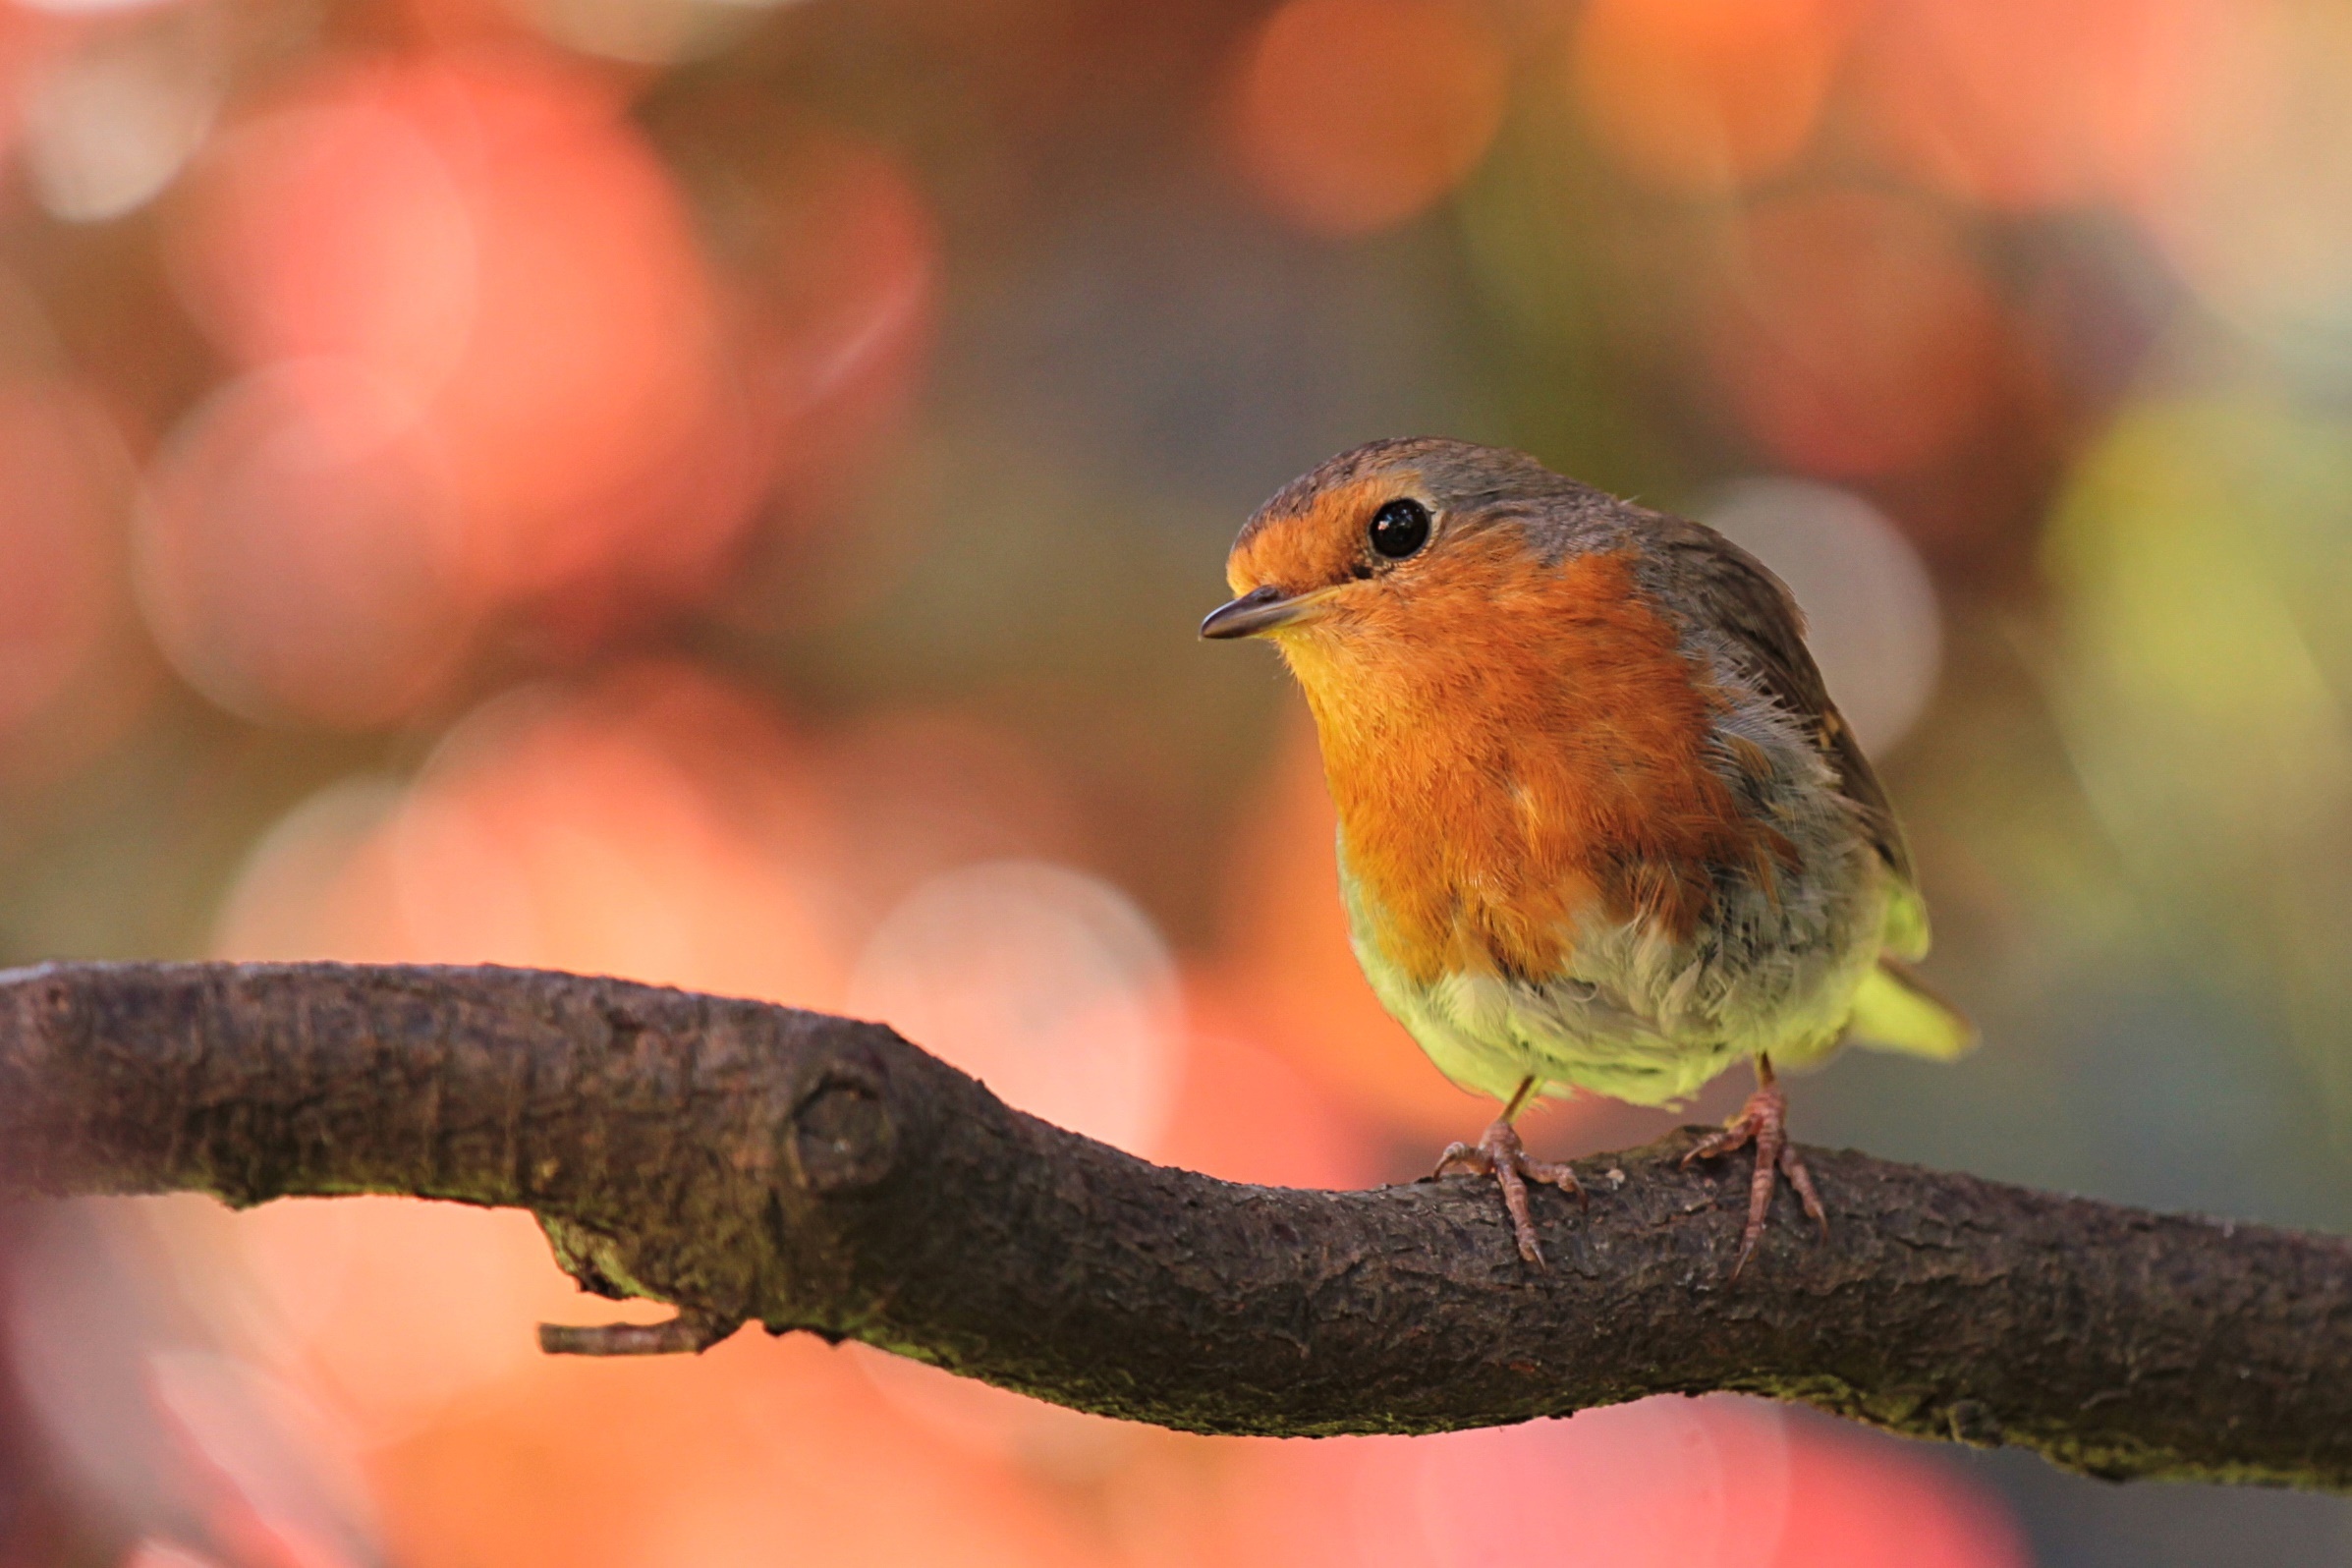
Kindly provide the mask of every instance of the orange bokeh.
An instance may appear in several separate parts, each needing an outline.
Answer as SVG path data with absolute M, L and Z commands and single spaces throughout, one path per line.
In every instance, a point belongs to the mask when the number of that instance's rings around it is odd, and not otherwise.
M 1336 236 L 1367 234 L 1399 225 L 1442 197 L 1478 165 L 1501 124 L 1510 61 L 1484 11 L 1454 0 L 1288 0 L 1246 42 L 1234 98 L 1235 129 L 1244 169 L 1260 199 L 1275 213 L 1309 232 Z
M 523 691 L 479 711 L 445 739 L 393 829 L 398 907 L 414 940 L 441 955 L 610 974 L 802 1004 L 831 999 L 840 963 L 823 872 L 824 824 L 808 790 L 797 743 L 758 701 L 677 665 L 626 670 L 586 689 Z
M 1114 887 L 1075 869 L 1036 861 L 991 861 L 948 869 L 924 881 L 885 916 L 859 955 L 840 1004 L 852 1016 L 879 1020 L 985 1084 L 1011 1105 L 1144 1157 L 1157 1157 L 1185 1049 L 1181 998 L 1171 958 L 1148 919 Z
M 1925 1456 L 1809 1423 L 1793 1433 L 1786 1522 L 1777 1562 L 1788 1568 L 1875 1568 L 1894 1560 L 1910 1568 L 2030 1568 L 2031 1554 L 2016 1525 L 1993 1498 L 1958 1483 L 1949 1471 Z
M 133 474 L 113 428 L 86 390 L 41 378 L 0 383 L 0 737 L 40 717 L 60 701 L 95 659 L 122 611 L 121 530 Z
M 225 133 L 204 153 L 176 235 L 179 280 L 198 322 L 240 362 L 253 365 L 288 358 L 346 357 L 421 407 L 440 391 L 464 363 L 481 308 L 476 214 L 460 171 L 402 99 L 399 75 L 380 69 L 331 74 L 289 104 Z
M 2144 184 L 2162 129 L 2175 118 L 2211 30 L 2208 0 L 1936 0 L 1879 8 L 1860 58 L 1859 89 L 1876 145 L 1908 178 L 1964 199 L 2003 209 L 2022 210 L 2106 198 Z
M 139 579 L 149 624 L 181 674 L 216 701 L 249 717 L 363 727 L 393 720 L 432 695 L 455 670 L 472 640 L 481 605 L 464 579 L 457 496 L 444 453 L 410 402 L 352 358 L 280 361 L 223 387 L 186 420 L 155 462 L 139 540 Z
M 588 1299 L 555 1265 L 536 1224 L 527 1213 L 386 1197 L 281 1202 L 213 1225 L 224 1226 L 247 1274 L 244 1334 L 266 1361 L 313 1387 L 360 1443 L 373 1446 L 429 1427 L 452 1401 L 525 1368 L 539 1355 L 530 1329 L 535 1319 L 597 1321 L 663 1316 L 658 1306 Z
M 844 1356 L 859 1369 L 881 1403 L 895 1414 L 964 1451 L 1067 1483 L 1098 1483 L 1127 1465 L 1153 1434 L 1146 1428 L 1049 1403 L 864 1345 L 845 1347 Z
M 395 866 L 389 828 L 407 799 L 404 787 L 388 777 L 365 776 L 344 780 L 304 802 L 271 828 L 249 854 L 214 922 L 214 956 L 249 961 L 330 959 L 357 962 L 407 962 L 415 946 L 396 908 Z
M 1164 1162 L 1234 1182 L 1294 1188 L 1356 1189 L 1372 1184 L 1381 1174 L 1369 1128 L 1340 1096 L 1254 1036 L 1247 1020 L 1220 998 L 1214 980 L 1199 980 L 1188 991 L 1191 1034 L 1173 1112 L 1158 1153 Z
M 163 1428 L 201 1525 L 196 1538 L 239 1568 L 363 1568 L 370 1559 L 364 1485 L 352 1462 L 347 1434 L 299 1388 L 237 1357 L 185 1348 L 157 1348 L 143 1359 L 145 1393 Z
M 1596 0 L 1580 14 L 1574 29 L 1572 66 L 1577 98 L 1596 137 L 1629 172 L 1669 189 L 1691 192 L 1723 191 L 1784 166 L 1807 145 L 1858 12 L 1853 0 Z
M 356 360 L 427 420 L 448 466 L 461 524 L 458 563 L 470 588 L 492 600 L 525 603 L 568 627 L 596 627 L 635 608 L 663 605 L 702 591 L 747 520 L 758 483 L 747 405 L 724 355 L 717 301 L 672 179 L 598 79 L 522 50 L 377 60 L 323 69 L 203 155 L 174 234 L 175 273 L 199 321 L 245 364 L 322 355 Z
M 0 98 L 15 106 L 24 103 L 28 83 L 36 79 L 41 69 L 69 48 L 82 29 L 76 18 L 46 14 L 43 9 L 28 4 L 0 5 Z M 26 117 L 21 113 L 0 114 L 0 154 L 13 158 L 26 131 Z M 22 198 L 12 190 L 11 202 Z
M 1232 1559 L 1307 1568 L 1465 1568 L 1497 1561 L 1529 1565 L 1606 1563 L 1615 1568 L 1853 1568 L 1897 1562 L 1908 1568 L 2027 1568 L 2023 1546 L 1997 1507 L 1938 1468 L 1888 1447 L 1828 1438 L 1773 1407 L 1719 1395 L 1694 1400 L 1666 1396 L 1583 1413 L 1571 1419 L 1422 1438 L 1340 1439 L 1259 1449 L 1260 1463 L 1235 1478 L 1229 1520 Z
M 227 957 L 332 957 L 420 962 L 501 962 L 604 974 L 814 1006 L 834 1000 L 842 965 L 828 865 L 829 830 L 804 747 L 762 703 L 683 666 L 646 663 L 580 684 L 527 688 L 487 704 L 456 727 L 406 794 L 365 788 L 290 821 L 255 853 L 228 905 L 217 945 Z
M 1764 200 L 1749 210 L 1703 284 L 1698 323 L 1707 364 L 1734 420 L 1777 464 L 1831 478 L 1880 476 L 1917 468 L 1953 449 L 1979 424 L 1999 369 L 2003 326 L 1995 299 L 1950 219 L 1923 202 L 1856 188 L 1830 187 Z
M 399 1561 L 460 1568 L 561 1563 L 586 1568 L 678 1561 L 715 1568 L 788 1561 L 817 1567 L 922 1562 L 947 1568 L 1072 1568 L 1104 1560 L 1081 1527 L 1009 1469 L 927 1431 L 879 1401 L 846 1357 L 806 1336 L 773 1343 L 753 1330 L 701 1357 L 631 1365 L 537 1361 L 430 1429 L 380 1453 L 372 1468 Z
M 2212 311 L 2303 372 L 2333 376 L 2345 338 L 2347 277 L 2352 277 L 2352 186 L 2341 175 L 2352 150 L 2352 28 L 2340 7 L 2261 2 L 2191 13 L 2201 23 L 2177 111 L 2164 123 L 2152 165 L 2129 195 L 2131 209 L 2167 262 Z

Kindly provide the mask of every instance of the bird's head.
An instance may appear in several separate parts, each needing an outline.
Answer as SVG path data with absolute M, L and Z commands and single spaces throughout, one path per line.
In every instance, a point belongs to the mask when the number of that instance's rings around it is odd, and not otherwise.
M 1235 597 L 1204 620 L 1200 634 L 1210 639 L 1265 637 L 1277 643 L 1301 674 L 1338 659 L 1352 665 L 1394 648 L 1450 639 L 1464 616 L 1481 617 L 1518 581 L 1593 540 L 1606 526 L 1613 503 L 1603 494 L 1553 473 L 1522 453 L 1441 438 L 1379 441 L 1334 457 L 1276 493 L 1246 524 L 1228 556 L 1227 577 Z

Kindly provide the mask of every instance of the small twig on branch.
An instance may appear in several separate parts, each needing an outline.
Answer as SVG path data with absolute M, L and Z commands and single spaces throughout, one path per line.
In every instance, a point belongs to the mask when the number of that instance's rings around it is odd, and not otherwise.
M 1733 1390 L 1792 1399 L 1913 1436 L 2030 1446 L 2060 1466 L 2114 1478 L 2168 1477 L 2352 1489 L 2352 1245 L 2335 1238 L 2149 1212 L 1809 1148 L 1805 1154 L 1838 1222 L 1829 1243 L 1780 1222 L 1737 1285 L 1726 1284 L 1746 1169 L 1678 1169 L 1690 1134 L 1577 1166 L 1593 1207 L 1538 1195 L 1548 1271 L 1520 1261 L 1489 1183 L 1464 1179 L 1350 1194 L 1250 1188 L 1155 1166 L 1036 1120 L 876 1025 L 598 979 L 528 971 L 310 965 L 62 965 L 0 975 L 0 1195 L 208 1192 L 240 1206 L 286 1196 L 395 1193 L 533 1210 L 566 1268 L 590 1291 L 675 1303 L 673 1324 L 543 1331 L 548 1350 L 606 1354 L 702 1349 L 745 1321 L 857 1339 L 1076 1408 L 1196 1430 L 1270 1434 L 1419 1432 L 1509 1423 L 1659 1393 Z

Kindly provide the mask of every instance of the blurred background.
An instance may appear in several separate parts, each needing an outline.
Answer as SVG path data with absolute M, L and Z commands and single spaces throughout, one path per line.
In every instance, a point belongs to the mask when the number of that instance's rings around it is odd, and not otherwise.
M 1416 431 L 1510 442 L 1599 485 L 1717 522 L 1795 585 L 1831 684 L 1906 812 L 1941 937 L 1929 972 L 1986 1024 L 1987 1047 L 1954 1069 L 1855 1054 L 1794 1091 L 1801 1136 L 2103 1198 L 2352 1230 L 2352 11 L 2310 0 L 0 0 L 0 956 L 490 960 L 606 972 L 884 1018 L 1038 1113 L 1156 1158 L 1261 1183 L 1407 1180 L 1490 1110 L 1448 1087 L 1373 1005 L 1345 950 L 1313 736 L 1270 653 L 1196 643 L 1233 530 L 1272 487 L 1343 445 Z M 181 1198 L 58 1205 L 0 1221 L 0 1563 L 188 1568 L 476 1564 L 1537 1565 L 1984 1568 L 2352 1563 L 2352 1506 L 2301 1495 L 2075 1481 L 2021 1457 L 1905 1444 L 1758 1402 L 1661 1400 L 1521 1428 L 1417 1441 L 1208 1441 L 1072 1416 L 866 1351 L 748 1335 L 698 1360 L 620 1366 L 540 1359 L 532 1321 L 609 1317 L 570 1289 L 526 1217 L 382 1199 L 221 1208 Z M 1552 1153 L 1640 1141 L 1668 1120 L 1593 1102 L 1543 1112 L 1531 1140 Z

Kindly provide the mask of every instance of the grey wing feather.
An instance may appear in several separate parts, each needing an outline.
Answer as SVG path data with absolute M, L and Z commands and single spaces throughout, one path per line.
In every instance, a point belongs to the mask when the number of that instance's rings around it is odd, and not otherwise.
M 1841 793 L 1852 805 L 1874 847 L 1907 886 L 1916 884 L 1909 849 L 1881 783 L 1832 700 L 1804 640 L 1804 615 L 1787 588 L 1766 566 L 1709 528 L 1665 514 L 1648 514 L 1644 532 L 1683 595 L 1699 598 L 1701 619 L 1730 636 L 1750 674 L 1788 711 L 1812 724 L 1816 743 L 1839 779 Z

